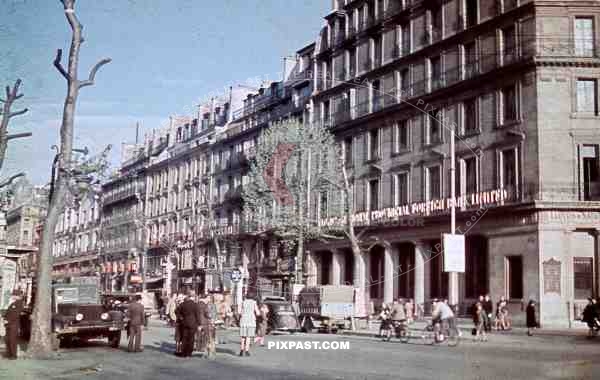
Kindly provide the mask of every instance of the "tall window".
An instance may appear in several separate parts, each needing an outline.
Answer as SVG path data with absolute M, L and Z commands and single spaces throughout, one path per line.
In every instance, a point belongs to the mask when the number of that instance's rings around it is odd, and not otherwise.
M 320 193 L 319 200 L 319 218 L 324 218 L 328 216 L 328 199 L 327 192 L 324 191 Z
M 598 157 L 598 145 L 584 145 L 580 147 L 580 165 L 583 169 L 581 173 L 583 177 L 581 181 L 580 181 L 582 189 L 583 200 L 587 201 L 591 201 L 600 199 L 600 161 Z
M 592 296 L 593 290 L 593 258 L 589 257 L 574 257 L 573 260 L 574 292 L 574 299 L 585 299 L 588 297 Z
M 406 98 L 410 96 L 410 73 L 408 68 L 406 68 L 401 70 L 400 74 L 401 80 L 401 98 Z
M 466 27 L 469 28 L 477 24 L 478 6 L 478 0 L 466 0 Z
M 518 169 L 517 152 L 517 148 L 514 148 L 501 151 L 500 156 L 501 165 L 500 166 L 500 182 L 501 180 L 500 186 L 510 191 L 516 190 Z
M 436 144 L 442 142 L 442 117 L 441 110 L 433 110 L 428 112 L 427 123 L 427 127 L 426 144 Z
M 517 120 L 517 107 L 516 86 L 512 85 L 506 87 L 501 90 L 501 96 L 503 116 L 503 123 L 511 122 Z
M 594 56 L 594 23 L 592 17 L 579 17 L 575 19 L 575 34 L 575 55 L 580 56 L 587 57 Z
M 477 98 L 472 98 L 464 101 L 463 104 L 463 129 L 465 134 L 474 132 L 478 130 L 478 121 L 477 102 Z
M 513 62 L 516 56 L 516 43 L 515 38 L 516 38 L 514 24 L 502 30 L 503 58 L 503 64 L 508 64 Z
M 430 62 L 431 84 L 431 91 L 441 88 L 443 85 L 442 78 L 441 56 L 431 57 Z
M 598 114 L 597 99 L 597 83 L 595 79 L 578 79 L 576 91 L 577 112 L 586 113 Z
M 344 151 L 344 162 L 346 166 L 352 166 L 353 164 L 353 138 L 351 137 L 347 137 L 349 138 L 344 139 L 343 145 Z
M 373 129 L 369 131 L 368 136 L 368 155 L 367 159 L 370 160 L 380 159 L 379 138 L 379 129 Z
M 443 29 L 442 22 L 442 6 L 437 6 L 430 10 L 431 22 L 432 42 L 436 42 L 442 38 Z
M 394 124 L 393 128 L 394 146 L 394 153 L 405 151 L 410 149 L 409 143 L 410 139 L 409 130 L 409 125 L 408 120 L 402 120 Z
M 393 175 L 394 186 L 393 188 L 394 192 L 393 196 L 394 202 L 394 206 L 404 205 L 409 203 L 409 172 L 404 172 Z
M 441 190 L 441 166 L 437 165 L 438 166 L 426 167 L 426 200 L 430 200 L 439 199 L 442 197 Z
M 410 54 L 411 41 L 410 36 L 410 25 L 411 24 L 407 23 L 401 26 L 401 52 L 402 56 L 404 56 Z
M 461 171 L 460 176 L 461 183 L 459 188 L 462 195 L 476 193 L 478 189 L 478 171 L 477 158 L 473 156 L 461 160 L 460 171 Z
M 506 277 L 507 291 L 507 295 L 509 299 L 523 299 L 523 265 L 522 256 L 506 256 Z
M 368 182 L 368 193 L 369 197 L 368 202 L 368 209 L 371 210 L 375 210 L 379 209 L 379 186 L 380 182 L 379 179 L 373 179 Z
M 477 74 L 477 64 L 478 60 L 475 41 L 468 43 L 463 46 L 464 56 L 464 79 L 470 78 Z

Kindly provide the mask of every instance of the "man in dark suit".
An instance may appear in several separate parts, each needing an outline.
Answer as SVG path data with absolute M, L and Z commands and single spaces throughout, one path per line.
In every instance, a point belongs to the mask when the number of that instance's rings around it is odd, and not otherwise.
M 145 318 L 144 307 L 140 302 L 142 298 L 141 295 L 136 295 L 133 302 L 129 305 L 127 311 L 129 322 L 129 337 L 128 352 L 141 352 L 142 328 L 145 322 Z
M 6 323 L 6 335 L 5 339 L 6 347 L 6 358 L 13 360 L 17 359 L 17 346 L 20 321 L 20 317 L 23 307 L 22 301 L 19 293 L 15 291 L 12 296 L 7 310 L 4 316 Z
M 178 356 L 187 357 L 191 357 L 194 347 L 195 336 L 202 319 L 198 306 L 194 301 L 195 293 L 191 291 L 183 302 L 179 306 L 176 311 L 177 319 L 181 321 L 182 331 L 182 353 Z

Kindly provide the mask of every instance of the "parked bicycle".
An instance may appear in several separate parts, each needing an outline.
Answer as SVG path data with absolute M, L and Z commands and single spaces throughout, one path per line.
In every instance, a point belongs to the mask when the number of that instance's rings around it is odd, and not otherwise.
M 433 323 L 430 320 L 427 326 L 422 330 L 421 337 L 424 343 L 428 345 L 439 344 L 445 343 L 449 346 L 453 347 L 458 345 L 460 340 L 460 335 L 456 328 L 451 328 L 447 322 L 440 323 L 440 322 Z

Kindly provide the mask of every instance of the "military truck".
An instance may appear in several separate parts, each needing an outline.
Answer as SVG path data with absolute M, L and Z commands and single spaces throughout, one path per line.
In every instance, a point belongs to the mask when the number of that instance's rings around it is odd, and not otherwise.
M 336 333 L 338 330 L 351 328 L 351 319 L 354 315 L 354 287 L 345 285 L 323 285 L 315 287 L 308 287 L 301 290 L 298 297 L 299 309 L 299 318 L 302 330 L 305 332 L 311 332 L 315 329 L 329 333 Z
M 99 281 L 97 277 L 71 277 L 60 283 L 53 284 L 52 295 L 52 329 L 55 346 L 69 342 L 75 339 L 84 340 L 103 338 L 107 338 L 110 346 L 118 349 L 121 339 L 121 333 L 126 324 L 125 316 L 122 311 L 113 308 L 109 305 L 100 303 Z

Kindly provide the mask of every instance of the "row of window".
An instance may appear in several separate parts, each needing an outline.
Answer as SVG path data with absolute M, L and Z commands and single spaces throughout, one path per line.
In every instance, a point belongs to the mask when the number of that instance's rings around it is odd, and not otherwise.
M 413 186 L 410 179 L 414 177 L 412 169 L 408 169 L 387 174 L 369 179 L 365 183 L 365 190 L 362 197 L 358 199 L 355 184 L 354 195 L 355 202 L 354 207 L 356 211 L 375 210 L 387 207 L 393 207 L 405 205 L 417 200 L 412 193 Z M 457 171 L 456 182 L 457 196 L 471 194 L 481 191 L 481 165 L 482 155 L 473 155 L 459 158 L 457 162 Z M 496 181 L 497 188 L 504 188 L 510 191 L 516 191 L 519 182 L 520 160 L 518 147 L 511 147 L 497 152 L 498 169 Z M 441 163 L 423 166 L 423 193 L 421 199 L 427 201 L 431 200 L 442 199 L 447 192 L 443 190 L 443 166 Z M 332 195 L 324 192 L 320 196 L 319 201 L 320 219 L 338 211 L 329 208 L 329 201 Z M 390 194 L 384 203 L 381 194 Z M 383 186 L 382 179 L 385 179 L 389 187 Z

